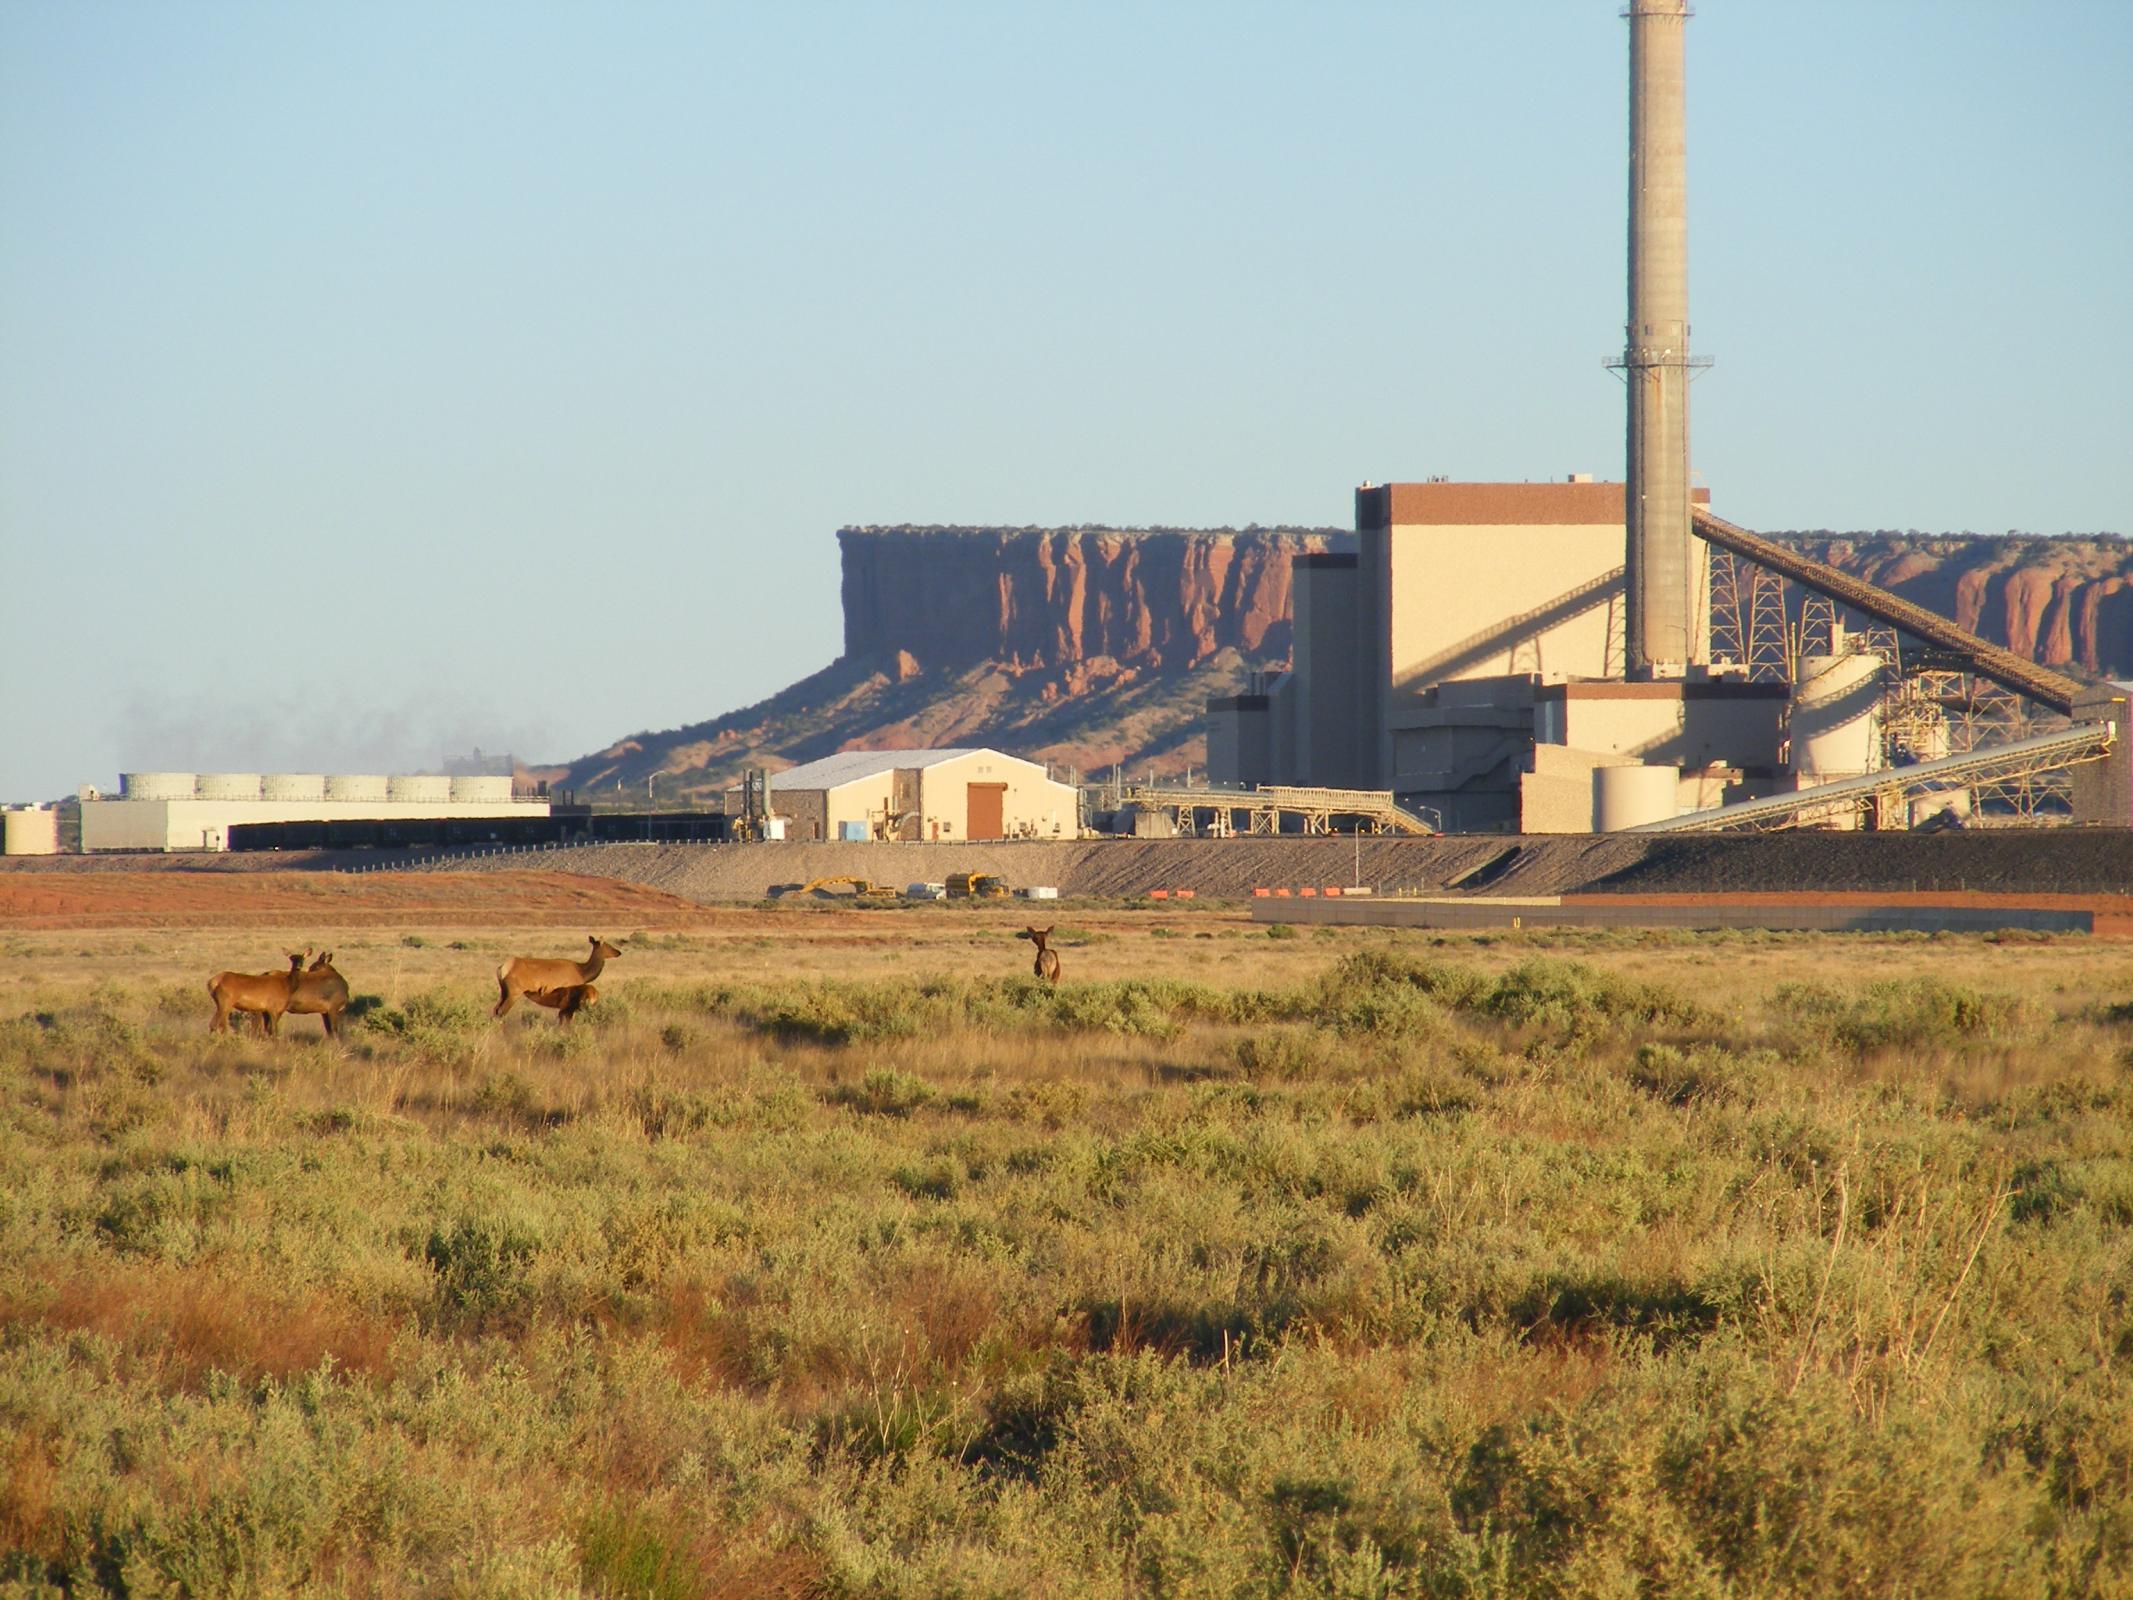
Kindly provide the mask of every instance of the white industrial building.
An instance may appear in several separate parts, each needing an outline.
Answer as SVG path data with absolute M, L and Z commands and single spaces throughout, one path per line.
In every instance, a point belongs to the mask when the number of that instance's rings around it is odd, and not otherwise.
M 84 853 L 123 851 L 218 851 L 228 849 L 230 827 L 249 823 L 454 818 L 544 817 L 550 813 L 548 801 L 516 799 L 510 776 L 358 775 L 137 772 L 121 775 L 121 795 L 111 799 L 86 789 L 81 800 L 81 846 Z
M 858 840 L 1073 839 L 1079 831 L 1079 795 L 1075 786 L 1053 780 L 1044 765 L 983 748 L 845 751 L 771 775 L 770 802 L 773 814 L 784 819 L 787 840 Z

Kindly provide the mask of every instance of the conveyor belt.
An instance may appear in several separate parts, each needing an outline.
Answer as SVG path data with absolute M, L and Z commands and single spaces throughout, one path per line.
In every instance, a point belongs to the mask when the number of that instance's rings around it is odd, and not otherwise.
M 1834 804 L 1860 800 L 1879 793 L 1964 787 L 1977 780 L 2054 770 L 2103 755 L 2110 749 L 2115 730 L 2111 722 L 2088 722 L 2053 732 L 1908 766 L 1894 767 L 1786 794 L 1735 803 L 1624 830 L 1633 833 L 1709 832 L 1741 827 L 1776 827 Z
M 1768 540 L 1699 508 L 1692 512 L 1692 529 L 1707 541 L 1962 659 L 1976 674 L 2068 716 L 2081 684 L 1963 630 L 1946 618 L 1776 542 Z

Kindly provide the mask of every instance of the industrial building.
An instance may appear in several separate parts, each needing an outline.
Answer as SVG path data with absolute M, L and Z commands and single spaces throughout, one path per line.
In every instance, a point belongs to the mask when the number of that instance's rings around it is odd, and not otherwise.
M 1478 484 L 1437 481 L 1366 486 L 1356 491 L 1357 553 L 1301 556 L 1295 564 L 1293 668 L 1256 693 L 1211 702 L 1210 771 L 1216 782 L 1304 784 L 1393 792 L 1406 804 L 1436 812 L 1449 830 L 1584 831 L 1592 826 L 1595 769 L 1662 763 L 1674 769 L 1681 803 L 1717 803 L 1745 782 L 1776 780 L 1785 689 L 1724 672 L 1636 682 L 1627 680 L 1624 486 L 1578 476 L 1555 482 Z M 1708 620 L 1693 632 L 1700 653 L 1709 634 Z
M 1688 311 L 1684 38 L 1688 0 L 1630 0 L 1628 316 L 1619 369 L 1627 396 L 1624 481 L 1366 484 L 1355 493 L 1357 552 L 1300 556 L 1293 567 L 1293 665 L 1247 693 L 1209 702 L 1209 777 L 1217 785 L 1295 785 L 1383 792 L 1458 831 L 1568 832 L 1748 826 L 1901 826 L 1927 816 L 1962 816 L 1989 787 L 2013 788 L 2024 807 L 2054 778 L 2076 821 L 2133 824 L 2133 772 L 2124 692 L 2036 666 L 1918 607 L 1715 516 L 1690 471 L 1689 381 L 1705 360 L 1691 353 Z M 2004 708 L 1993 728 L 1976 711 L 1986 703 Z
M 786 840 L 881 840 L 935 841 L 1022 838 L 1073 839 L 1079 831 L 1079 790 L 1052 778 L 1044 766 L 986 748 L 844 751 L 770 776 L 770 810 L 784 820 Z M 737 790 L 726 802 L 729 813 L 739 814 L 743 803 Z
M 86 789 L 81 796 L 81 847 L 84 853 L 127 851 L 222 851 L 231 847 L 231 828 L 267 823 L 422 820 L 440 818 L 545 818 L 551 809 L 546 798 L 519 798 L 509 776 L 355 775 L 158 772 L 122 773 L 120 796 L 111 799 Z

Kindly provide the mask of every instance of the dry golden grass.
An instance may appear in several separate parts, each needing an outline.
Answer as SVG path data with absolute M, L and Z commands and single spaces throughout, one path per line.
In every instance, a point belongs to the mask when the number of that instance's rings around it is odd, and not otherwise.
M 1449 938 L 1352 931 L 1279 940 L 1222 911 L 1062 915 L 1062 988 L 1033 986 L 1010 910 L 751 911 L 714 930 L 630 934 L 590 1019 L 487 1016 L 502 955 L 564 952 L 588 930 L 315 929 L 362 1001 L 345 1041 L 208 1037 L 205 973 L 272 957 L 254 935 L 8 933 L 0 987 L 0 1582 L 46 1591 L 424 1594 L 1535 1594 L 2108 1593 L 2133 1552 L 2133 1100 L 2121 952 L 2095 941 L 1589 935 Z

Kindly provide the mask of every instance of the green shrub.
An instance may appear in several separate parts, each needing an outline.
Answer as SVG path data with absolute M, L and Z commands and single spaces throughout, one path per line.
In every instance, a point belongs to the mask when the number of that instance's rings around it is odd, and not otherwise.
M 1698 1006 L 1662 988 L 1621 978 L 1578 962 L 1537 956 L 1508 971 L 1478 999 L 1478 1011 L 1513 1025 L 1574 1032 L 1629 1024 L 1686 1025 L 1702 1020 L 1703 1012 Z
M 593 1592 L 619 1600 L 694 1600 L 704 1592 L 703 1575 L 679 1538 L 639 1508 L 608 1503 L 581 1519 L 576 1537 L 580 1574 Z
M 1316 1078 L 1327 1072 L 1338 1054 L 1336 1047 L 1323 1033 L 1310 1029 L 1277 1026 L 1264 1028 L 1235 1040 L 1230 1051 L 1239 1069 L 1249 1076 L 1290 1080 Z
M 531 1297 L 531 1266 L 540 1244 L 531 1232 L 492 1214 L 462 1215 L 447 1229 L 432 1229 L 424 1249 L 424 1258 L 434 1275 L 433 1304 L 438 1319 L 444 1326 L 477 1330 L 511 1318 L 524 1309 Z
M 1714 1044 L 1684 1048 L 1656 1041 L 1639 1045 L 1629 1070 L 1630 1081 L 1638 1088 L 1671 1105 L 1684 1107 L 1698 1102 L 1728 1102 L 1749 1098 L 1767 1081 L 1767 1069 L 1759 1060 L 1745 1059 Z
M 903 1117 L 932 1100 L 935 1094 L 933 1088 L 920 1079 L 893 1069 L 877 1068 L 867 1072 L 859 1085 L 837 1084 L 825 1092 L 824 1099 L 828 1104 L 848 1106 L 864 1114 Z
M 1861 1055 L 1894 1050 L 1946 1049 L 1981 1042 L 2012 1042 L 2032 1035 L 2044 1021 L 2037 1007 L 2016 997 L 1975 990 L 1931 977 L 1882 980 L 1848 993 L 1818 985 L 1790 984 L 1781 986 L 1773 997 L 1775 1008 L 1800 1035 Z
M 910 991 L 889 986 L 818 983 L 783 992 L 743 1012 L 752 1024 L 782 1039 L 837 1045 L 914 1037 L 921 1032 L 928 1008 Z

